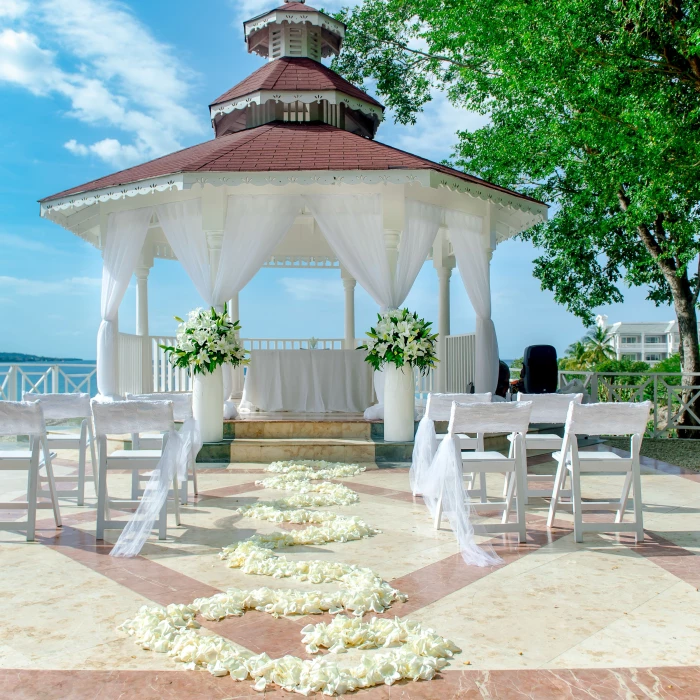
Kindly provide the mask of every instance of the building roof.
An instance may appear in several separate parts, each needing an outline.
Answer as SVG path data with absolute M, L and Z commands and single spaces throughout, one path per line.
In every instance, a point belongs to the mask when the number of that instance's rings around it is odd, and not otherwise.
M 283 57 L 266 64 L 215 100 L 211 106 L 230 101 L 260 90 L 299 91 L 330 90 L 338 90 L 350 96 L 383 108 L 379 102 L 322 64 L 310 58 Z
M 526 200 L 540 204 L 537 200 L 487 182 L 478 178 L 383 144 L 326 124 L 273 122 L 262 126 L 226 135 L 92 181 L 45 198 L 41 201 L 127 184 L 165 175 L 187 172 L 260 172 L 270 171 L 359 170 L 371 171 L 397 169 L 420 170 L 432 170 Z
M 278 10 L 293 11 L 316 12 L 320 11 L 306 4 L 301 2 L 287 2 L 279 7 L 274 9 Z

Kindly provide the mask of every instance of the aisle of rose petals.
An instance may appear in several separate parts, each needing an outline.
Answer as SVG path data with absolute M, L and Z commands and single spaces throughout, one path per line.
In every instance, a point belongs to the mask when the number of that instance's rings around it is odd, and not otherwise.
M 266 470 L 276 475 L 256 483 L 265 488 L 292 491 L 290 497 L 241 507 L 237 512 L 242 516 L 260 520 L 309 524 L 305 529 L 256 535 L 224 548 L 219 556 L 228 567 L 240 569 L 245 574 L 294 579 L 314 584 L 338 583 L 335 591 L 262 588 L 252 589 L 231 588 L 209 598 L 198 598 L 188 605 L 143 606 L 135 617 L 118 628 L 132 636 L 143 649 L 164 653 L 193 669 L 205 669 L 215 676 L 229 675 L 237 681 L 252 680 L 257 691 L 272 685 L 304 695 L 314 692 L 339 695 L 359 689 L 405 680 L 430 680 L 458 650 L 455 644 L 415 621 L 372 617 L 368 623 L 362 619 L 368 612 L 383 613 L 395 603 L 408 599 L 371 569 L 342 563 L 318 560 L 290 560 L 274 551 L 285 547 L 355 541 L 381 534 L 360 518 L 310 508 L 350 505 L 359 501 L 359 495 L 347 487 L 328 480 L 355 476 L 364 471 L 364 467 L 318 461 L 275 462 Z M 300 631 L 308 654 L 329 653 L 306 661 L 291 655 L 272 660 L 266 653 L 255 654 L 219 636 L 202 633 L 196 615 L 212 621 L 244 615 L 246 610 L 262 611 L 273 616 L 323 614 L 336 615 L 331 623 L 309 624 Z M 344 665 L 337 655 L 352 649 L 363 650 L 357 663 Z

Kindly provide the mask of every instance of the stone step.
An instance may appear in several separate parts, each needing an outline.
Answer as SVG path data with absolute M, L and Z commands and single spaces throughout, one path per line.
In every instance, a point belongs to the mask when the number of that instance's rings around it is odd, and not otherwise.
M 395 462 L 410 463 L 414 443 L 386 443 L 382 441 L 356 439 L 320 438 L 259 439 L 251 438 L 238 438 L 234 440 L 205 444 L 199 454 L 197 461 L 201 463 L 267 463 L 295 459 L 322 460 L 349 463 L 382 463 Z
M 363 420 L 348 421 L 344 420 L 321 420 L 317 421 L 291 420 L 236 420 L 224 422 L 224 438 L 233 440 L 246 439 L 338 439 L 371 440 L 373 436 L 373 424 Z

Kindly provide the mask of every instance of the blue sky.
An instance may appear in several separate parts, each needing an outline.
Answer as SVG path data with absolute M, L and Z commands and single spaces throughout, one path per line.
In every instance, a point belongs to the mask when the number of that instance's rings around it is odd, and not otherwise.
M 100 255 L 95 249 L 39 215 L 38 199 L 108 173 L 211 138 L 207 104 L 263 64 L 262 59 L 246 54 L 240 21 L 276 5 L 274 0 L 219 0 L 196 6 L 189 0 L 115 2 L 105 0 L 0 0 L 0 350 L 93 359 L 99 313 Z M 245 337 L 341 337 L 343 332 L 343 291 L 338 271 L 262 270 L 240 295 L 241 317 Z M 503 358 L 521 356 L 523 348 L 532 343 L 551 343 L 561 351 L 585 332 L 579 321 L 555 303 L 531 275 L 535 250 L 527 243 L 509 240 L 498 248 L 492 262 L 493 314 Z M 452 108 L 438 94 L 414 127 L 395 126 L 389 117 L 378 133 L 379 140 L 435 160 L 449 157 L 456 129 L 479 127 L 482 118 Z M 149 279 L 151 334 L 169 334 L 175 329 L 173 318 L 202 302 L 177 262 L 157 261 Z M 640 289 L 627 291 L 625 304 L 601 309 L 612 321 L 669 320 L 675 317 L 670 307 L 655 308 Z M 437 277 L 429 262 L 420 274 L 406 304 L 433 321 L 437 316 Z M 456 272 L 452 281 L 452 333 L 471 332 L 475 315 Z M 359 287 L 356 300 L 357 335 L 371 324 L 377 307 Z M 120 328 L 133 333 L 135 301 L 133 283 L 120 309 Z M 325 0 L 318 4 L 332 11 L 352 0 Z

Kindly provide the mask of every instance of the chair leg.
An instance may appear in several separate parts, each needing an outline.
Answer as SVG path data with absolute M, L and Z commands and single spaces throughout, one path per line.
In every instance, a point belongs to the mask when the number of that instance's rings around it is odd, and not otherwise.
M 523 497 L 527 490 L 526 467 L 523 459 L 522 461 L 516 461 L 514 477 L 515 487 L 517 491 L 516 496 L 516 508 L 518 523 L 519 543 L 527 543 L 526 513 L 525 508 L 525 501 Z
M 106 471 L 106 464 L 104 456 L 100 456 L 97 481 L 97 511 L 96 534 L 96 539 L 100 540 L 104 540 L 104 525 L 107 513 L 107 494 Z
M 158 532 L 159 532 L 159 540 L 163 540 L 167 539 L 167 497 L 160 512 Z
M 90 419 L 88 419 L 88 434 L 90 446 L 92 472 L 95 494 L 97 497 L 98 468 L 95 446 L 95 438 L 94 433 Z
M 560 493 L 564 485 L 567 471 L 566 466 L 566 455 L 562 455 L 560 459 L 554 481 L 553 491 L 550 503 L 549 513 L 546 527 L 551 528 L 556 515 L 556 511 L 559 504 L 560 497 Z
M 626 474 L 618 509 L 615 520 L 615 523 L 622 523 L 625 512 L 626 511 L 630 488 L 632 480 L 632 473 L 631 471 Z
M 197 474 L 196 457 L 191 460 L 193 492 L 196 497 L 199 493 L 198 491 Z
M 506 475 L 507 492 L 505 498 L 506 505 L 504 511 L 502 519 L 502 523 L 505 524 L 508 522 L 510 512 L 512 508 L 512 504 L 516 482 L 515 473 L 513 472 L 507 472 Z
M 487 503 L 488 501 L 487 497 L 486 482 L 486 472 L 479 472 L 480 492 L 480 499 L 481 503 Z
M 77 505 L 80 506 L 84 506 L 85 482 L 86 475 L 87 437 L 87 430 L 86 421 L 83 421 L 81 427 L 79 453 Z
M 641 486 L 641 476 L 639 463 L 633 465 L 632 477 L 634 485 L 634 501 L 635 521 L 637 526 L 636 535 L 636 541 L 639 543 L 644 541 L 643 508 Z
M 33 454 L 30 466 L 28 472 L 28 478 L 27 499 L 28 503 L 27 514 L 27 531 L 26 540 L 30 542 L 35 540 L 36 517 L 39 468 L 38 448 Z
M 439 530 L 441 525 L 442 511 L 442 493 L 438 500 L 437 506 L 434 523 L 434 529 Z
M 583 531 L 582 504 L 581 485 L 580 472 L 575 459 L 573 459 L 571 467 L 571 478 L 572 502 L 574 521 L 574 537 L 576 543 L 583 543 Z
M 44 458 L 44 464 L 49 488 L 49 492 L 52 503 L 54 518 L 56 527 L 62 527 L 62 523 L 59 506 L 57 493 L 52 464 L 50 451 L 49 451 L 47 442 L 43 442 Z
M 178 482 L 177 473 L 173 477 L 173 498 L 176 527 L 181 525 L 180 516 L 180 501 L 181 495 L 179 486 Z M 167 504 L 167 497 L 166 502 Z
M 131 498 L 134 501 L 138 500 L 139 495 L 140 481 L 140 473 L 135 469 L 132 473 Z

